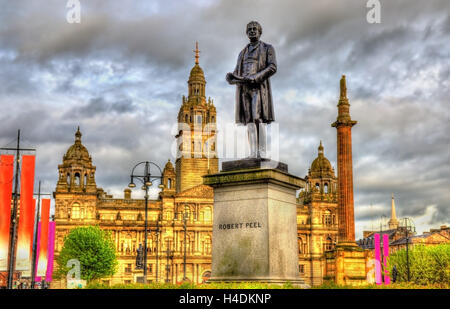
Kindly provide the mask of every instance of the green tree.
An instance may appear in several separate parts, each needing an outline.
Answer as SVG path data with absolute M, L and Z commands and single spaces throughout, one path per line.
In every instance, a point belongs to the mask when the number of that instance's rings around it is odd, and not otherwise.
M 77 259 L 80 263 L 81 278 L 89 282 L 104 277 L 111 276 L 116 272 L 117 262 L 115 245 L 109 232 L 101 230 L 98 226 L 90 226 L 86 227 L 79 227 L 72 230 L 64 239 L 64 245 L 57 259 L 58 268 L 56 274 L 59 277 L 66 276 L 70 268 L 67 267 L 67 262 L 72 259 Z
M 416 245 L 409 249 L 410 281 L 418 285 L 439 284 L 446 285 L 450 284 L 450 244 L 442 244 L 433 246 Z M 395 265 L 398 271 L 397 282 L 407 282 L 407 266 L 406 249 L 402 249 L 394 253 L 389 256 L 389 270 L 392 270 L 393 266 Z

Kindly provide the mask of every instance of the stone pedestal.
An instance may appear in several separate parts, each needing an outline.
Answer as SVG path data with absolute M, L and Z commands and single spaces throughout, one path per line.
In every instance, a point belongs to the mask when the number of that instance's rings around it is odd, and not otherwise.
M 354 242 L 338 242 L 334 250 L 325 253 L 326 261 L 326 279 L 333 281 L 339 285 L 350 285 L 355 286 L 367 284 L 367 270 L 366 266 L 368 257 L 368 252 L 362 249 Z
M 221 173 L 204 176 L 204 184 L 214 187 L 214 209 L 212 247 L 212 276 L 210 281 L 229 282 L 238 282 L 253 281 L 269 283 L 282 283 L 289 282 L 302 286 L 305 282 L 299 277 L 298 264 L 298 252 L 296 210 L 296 191 L 304 186 L 304 180 L 300 178 L 287 173 L 287 166 L 283 164 L 269 164 L 272 168 L 261 168 L 261 164 L 253 162 L 252 159 L 225 164 L 224 169 Z

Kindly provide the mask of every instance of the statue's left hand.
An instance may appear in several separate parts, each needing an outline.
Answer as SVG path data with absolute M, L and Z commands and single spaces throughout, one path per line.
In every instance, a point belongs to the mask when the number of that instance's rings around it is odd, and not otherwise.
M 244 81 L 248 83 L 255 83 L 256 81 L 254 76 L 253 75 L 249 75 L 251 76 L 244 77 Z

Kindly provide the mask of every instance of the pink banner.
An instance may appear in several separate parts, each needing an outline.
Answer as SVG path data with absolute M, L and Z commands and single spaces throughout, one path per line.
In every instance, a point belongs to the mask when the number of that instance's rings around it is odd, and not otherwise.
M 389 254 L 389 236 L 388 234 L 384 234 L 383 237 L 383 256 L 384 274 L 384 279 L 385 285 L 389 285 L 390 283 L 390 278 L 388 274 L 387 265 L 387 261 Z
M 49 227 L 48 248 L 48 261 L 46 275 L 46 279 L 47 283 L 52 281 L 52 277 L 54 260 L 54 255 L 55 235 L 55 222 L 53 221 L 49 223 Z
M 1 155 L 0 158 L 0 271 L 6 271 L 8 267 L 7 262 L 8 264 L 9 239 L 10 231 L 11 209 L 12 191 L 13 185 L 14 155 Z
M 375 260 L 375 281 L 377 285 L 381 285 L 382 283 L 381 265 L 381 261 L 380 242 L 380 234 L 376 233 L 374 235 L 374 240 Z

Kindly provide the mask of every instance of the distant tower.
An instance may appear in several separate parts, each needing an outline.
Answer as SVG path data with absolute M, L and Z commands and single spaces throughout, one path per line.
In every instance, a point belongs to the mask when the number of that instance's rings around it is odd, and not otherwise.
M 95 179 L 95 174 L 96 168 L 92 163 L 92 159 L 87 149 L 81 142 L 81 133 L 78 126 L 75 136 L 75 140 L 74 145 L 70 146 L 63 158 L 62 164 L 58 165 L 59 176 L 56 188 L 53 194 L 55 201 L 55 218 L 57 223 L 61 220 L 81 220 L 88 224 L 96 221 L 96 215 L 95 217 L 98 190 Z
M 324 155 L 324 148 L 321 140 L 318 149 L 318 154 L 317 158 L 313 161 L 309 170 L 308 176 L 306 177 L 307 183 L 307 187 L 308 199 L 317 200 L 321 201 L 325 199 L 326 200 L 332 200 L 336 199 L 337 194 L 337 181 L 334 170 L 331 165 L 329 161 Z
M 92 159 L 87 149 L 81 142 L 81 134 L 79 126 L 75 134 L 75 142 L 67 151 L 63 158 L 63 164 L 58 165 L 59 175 L 56 190 L 57 193 L 69 192 L 74 193 L 97 193 L 97 189 L 95 179 L 95 172 L 96 168 L 92 163 Z
M 389 227 L 389 229 L 397 229 L 399 225 L 399 223 L 396 216 L 395 203 L 394 199 L 394 195 L 392 192 L 391 207 L 391 218 L 388 223 Z
M 351 119 L 349 111 L 350 105 L 348 101 L 345 75 L 342 75 L 340 82 L 340 97 L 338 105 L 338 115 L 337 119 L 331 126 L 337 128 L 337 150 L 338 172 L 338 205 L 339 235 L 339 242 L 355 242 L 355 236 L 354 210 L 353 187 L 352 158 L 352 146 L 351 129 L 358 122 Z
M 191 70 L 188 82 L 188 97 L 183 96 L 182 104 L 178 114 L 179 132 L 176 137 L 178 140 L 178 146 L 176 164 L 176 192 L 181 192 L 196 186 L 203 184 L 202 176 L 211 173 L 218 173 L 218 160 L 216 152 L 216 109 L 211 98 L 206 99 L 205 92 L 205 88 L 206 82 L 202 68 L 199 65 L 199 56 L 198 43 L 197 41 L 195 52 L 195 65 Z
M 176 177 L 175 170 L 170 160 L 169 159 L 165 166 L 162 174 L 163 178 L 162 181 L 164 185 L 164 188 L 161 193 L 165 197 L 172 197 L 175 195 L 176 189 Z

